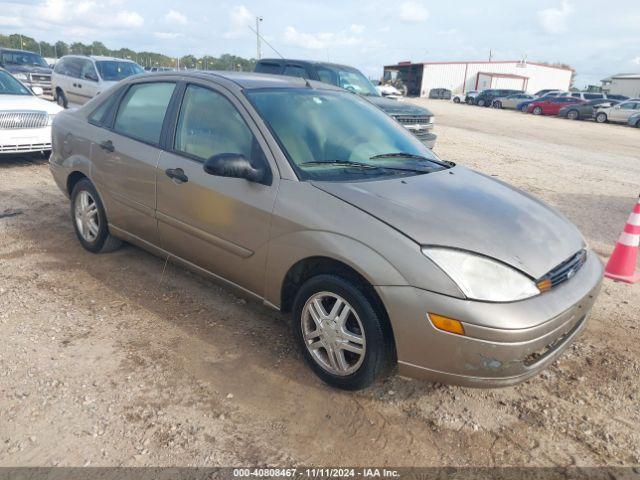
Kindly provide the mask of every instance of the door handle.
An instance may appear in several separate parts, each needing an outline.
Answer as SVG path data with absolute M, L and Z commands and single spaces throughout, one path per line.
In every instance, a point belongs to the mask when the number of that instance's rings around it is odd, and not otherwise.
M 106 140 L 99 144 L 100 148 L 104 150 L 105 151 L 112 153 L 115 149 L 113 144 L 111 140 Z
M 171 169 L 166 169 L 165 172 L 168 177 L 181 183 L 185 183 L 188 182 L 188 177 L 184 172 L 182 168 L 177 168 L 173 169 L 169 168 Z

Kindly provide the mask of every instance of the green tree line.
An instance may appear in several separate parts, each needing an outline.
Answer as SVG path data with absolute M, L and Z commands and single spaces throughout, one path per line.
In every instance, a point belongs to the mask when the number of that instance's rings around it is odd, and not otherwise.
M 47 58 L 58 58 L 70 54 L 93 55 L 101 55 L 133 60 L 144 67 L 176 67 L 193 69 L 226 70 L 233 70 L 252 71 L 256 60 L 229 54 L 224 54 L 219 57 L 208 55 L 199 58 L 190 54 L 177 58 L 154 52 L 144 51 L 137 52 L 127 48 L 122 48 L 113 50 L 108 48 L 101 42 L 95 41 L 90 44 L 79 42 L 68 43 L 61 41 L 53 43 L 39 41 L 25 35 L 13 34 L 5 35 L 0 33 L 0 47 L 13 48 L 27 50 L 38 53 Z

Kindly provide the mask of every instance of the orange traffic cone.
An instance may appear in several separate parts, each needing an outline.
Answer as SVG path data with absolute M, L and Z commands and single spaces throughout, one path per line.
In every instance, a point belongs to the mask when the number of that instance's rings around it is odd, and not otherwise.
M 620 236 L 605 269 L 605 276 L 614 280 L 622 281 L 628 283 L 637 283 L 640 279 L 640 272 L 636 271 L 636 265 L 640 243 L 640 199 L 639 199 L 628 219 L 623 231 Z

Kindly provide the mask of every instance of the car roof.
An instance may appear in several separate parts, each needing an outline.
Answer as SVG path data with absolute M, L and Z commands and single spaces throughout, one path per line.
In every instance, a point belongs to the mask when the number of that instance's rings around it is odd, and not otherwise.
M 15 52 L 28 53 L 39 55 L 37 52 L 33 52 L 28 50 L 20 49 L 16 49 L 4 47 L 0 47 L 0 50 L 5 51 Z
M 293 59 L 285 58 L 265 58 L 258 61 L 259 64 L 263 62 L 267 63 L 276 63 L 280 64 L 285 63 L 294 63 L 312 65 L 318 65 L 330 67 L 343 68 L 357 70 L 356 68 L 348 65 L 320 61 L 308 60 Z
M 249 72 L 188 70 L 186 71 L 170 71 L 148 72 L 130 78 L 137 80 L 143 78 L 174 77 L 219 80 L 225 81 L 243 89 L 282 88 L 310 88 L 326 90 L 344 91 L 343 89 L 326 83 L 295 77 Z
M 114 61 L 125 62 L 136 63 L 132 60 L 128 59 L 123 59 L 115 57 L 108 56 L 90 55 L 70 54 L 62 57 L 59 59 L 68 58 L 78 58 L 94 60 L 99 61 Z

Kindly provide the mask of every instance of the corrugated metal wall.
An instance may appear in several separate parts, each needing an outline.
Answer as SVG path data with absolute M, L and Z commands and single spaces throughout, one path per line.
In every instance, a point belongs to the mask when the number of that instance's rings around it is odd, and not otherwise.
M 485 63 L 457 63 L 425 64 L 421 92 L 421 96 L 427 96 L 430 89 L 435 88 L 447 88 L 456 93 L 475 90 L 479 72 L 510 74 L 528 77 L 526 89 L 530 94 L 542 89 L 551 89 L 566 90 L 570 89 L 571 71 L 528 63 L 523 66 L 517 62 L 502 63 L 498 62 L 489 62 Z

